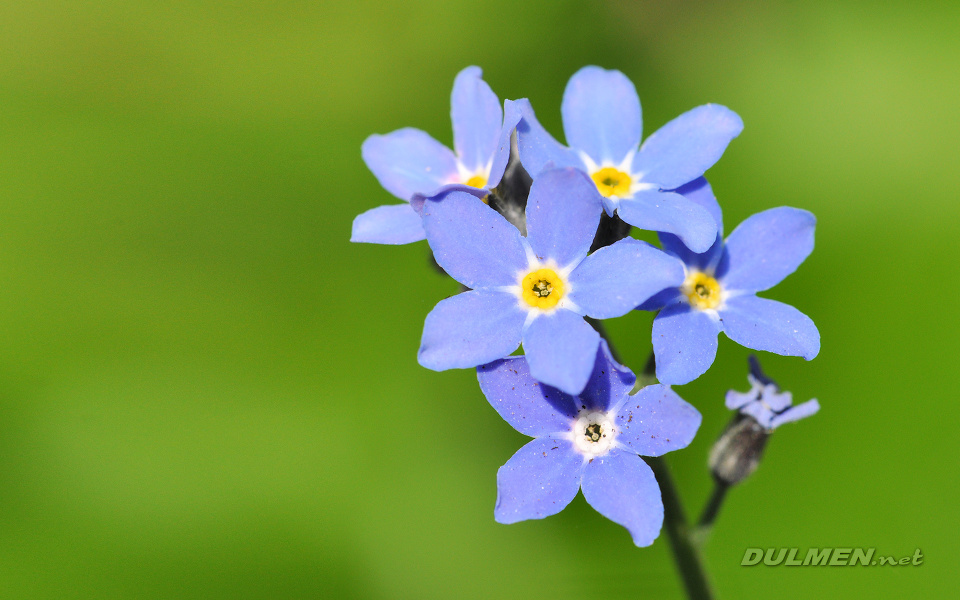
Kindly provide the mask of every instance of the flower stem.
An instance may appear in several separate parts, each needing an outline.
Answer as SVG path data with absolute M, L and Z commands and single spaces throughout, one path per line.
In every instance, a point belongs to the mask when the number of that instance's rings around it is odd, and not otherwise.
M 695 527 L 691 532 L 691 539 L 699 548 L 703 547 L 712 530 L 713 524 L 719 514 L 727 493 L 732 485 L 715 478 L 714 481 L 714 487 L 710 497 L 704 507 L 700 517 Z
M 710 528 L 717 517 L 730 487 L 729 484 L 715 479 L 715 484 L 711 496 L 703 510 L 697 524 L 697 529 Z
M 710 600 L 714 597 L 700 552 L 704 538 L 699 535 L 702 531 L 699 527 L 693 530 L 689 528 L 680 497 L 665 459 L 661 457 L 644 457 L 652 469 L 659 484 L 664 506 L 664 524 L 678 570 L 689 600 Z M 656 382 L 656 363 L 652 350 L 641 376 L 644 384 Z
M 681 501 L 664 457 L 644 457 L 652 469 L 660 486 L 664 507 L 664 525 L 678 570 L 689 600 L 710 600 L 714 598 L 698 546 L 691 535 Z

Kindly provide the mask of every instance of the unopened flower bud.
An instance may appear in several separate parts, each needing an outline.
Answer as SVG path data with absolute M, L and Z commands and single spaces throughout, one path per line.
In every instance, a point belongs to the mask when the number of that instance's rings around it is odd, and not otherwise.
M 738 413 L 719 437 L 711 450 L 708 461 L 709 467 L 714 477 L 719 481 L 729 485 L 734 485 L 746 478 L 756 470 L 772 430 L 766 429 L 753 418 Z

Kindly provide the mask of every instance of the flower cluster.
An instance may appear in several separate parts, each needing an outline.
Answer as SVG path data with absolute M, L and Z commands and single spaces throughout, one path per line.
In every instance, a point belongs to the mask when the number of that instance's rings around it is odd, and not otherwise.
M 473 66 L 457 74 L 451 98 L 454 152 L 416 128 L 368 137 L 362 148 L 363 159 L 384 188 L 405 203 L 375 208 L 355 218 L 351 241 L 400 245 L 426 239 L 438 265 L 466 290 L 440 302 L 426 317 L 418 358 L 428 369 L 476 368 L 482 392 L 505 421 L 533 439 L 499 470 L 496 520 L 506 523 L 548 516 L 562 510 L 580 490 L 594 509 L 628 529 L 637 545 L 649 545 L 658 536 L 664 511 L 655 476 L 640 456 L 655 456 L 688 446 L 700 424 L 700 414 L 666 386 L 690 382 L 708 370 L 715 358 L 719 331 L 748 348 L 811 359 L 819 352 L 819 333 L 811 320 L 791 306 L 757 296 L 793 272 L 813 249 L 815 220 L 810 212 L 783 206 L 749 217 L 724 239 L 721 209 L 704 175 L 743 128 L 742 120 L 726 107 L 708 103 L 682 114 L 642 141 L 641 105 L 633 84 L 620 72 L 585 66 L 568 81 L 561 108 L 567 146 L 560 143 L 541 126 L 528 99 L 500 101 Z M 658 383 L 632 394 L 634 373 L 617 363 L 598 331 L 601 320 L 622 316 L 636 309 L 657 311 L 652 334 Z M 743 411 L 759 402 L 772 411 L 767 428 L 792 418 L 779 410 L 780 397 L 766 388 L 727 398 Z M 661 248 L 628 237 L 630 226 L 658 232 Z M 511 171 L 530 183 L 528 189 L 511 181 Z M 523 356 L 511 356 L 521 346 Z

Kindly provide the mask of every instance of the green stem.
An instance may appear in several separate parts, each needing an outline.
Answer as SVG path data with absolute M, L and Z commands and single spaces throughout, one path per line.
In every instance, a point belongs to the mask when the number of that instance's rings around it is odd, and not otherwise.
M 726 497 L 727 492 L 730 488 L 730 485 L 715 478 L 715 484 L 711 496 L 704 507 L 694 532 L 696 541 L 701 545 L 705 540 L 712 528 L 714 522 L 719 514 L 721 508 Z
M 664 525 L 678 570 L 689 600 L 712 600 L 714 596 L 709 583 L 698 545 L 694 541 L 690 531 L 679 495 L 664 457 L 644 457 L 652 469 L 660 486 L 664 507 Z

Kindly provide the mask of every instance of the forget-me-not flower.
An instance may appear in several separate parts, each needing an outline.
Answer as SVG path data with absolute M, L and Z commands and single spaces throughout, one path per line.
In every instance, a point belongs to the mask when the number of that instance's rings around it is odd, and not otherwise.
M 679 260 L 643 242 L 628 237 L 587 255 L 603 212 L 591 182 L 580 170 L 561 169 L 543 172 L 532 184 L 526 206 L 527 237 L 474 195 L 454 189 L 424 203 L 423 222 L 429 244 L 439 265 L 453 278 L 471 290 L 443 300 L 427 315 L 418 357 L 421 365 L 434 370 L 474 367 L 510 355 L 521 343 L 534 378 L 572 394 L 580 393 L 589 378 L 600 339 L 598 334 L 583 318 L 605 319 L 622 316 L 665 287 L 678 286 L 683 280 L 683 265 Z
M 479 383 L 488 401 L 507 422 L 520 432 L 533 438 L 498 470 L 495 520 L 507 524 L 555 515 L 571 502 L 581 488 L 587 502 L 604 516 L 628 529 L 636 546 L 650 546 L 658 535 L 663 521 L 663 508 L 659 486 L 650 467 L 637 455 L 656 456 L 688 446 L 702 421 L 699 412 L 665 385 L 651 385 L 630 396 L 636 378 L 632 372 L 614 361 L 605 341 L 601 341 L 587 387 L 577 396 L 569 395 L 535 381 L 524 357 L 510 357 L 477 368 Z
M 639 308 L 649 310 L 661 309 L 654 320 L 652 333 L 658 381 L 669 384 L 683 384 L 695 379 L 708 370 L 716 356 L 719 331 L 744 347 L 812 360 L 820 352 L 820 334 L 811 319 L 793 307 L 773 300 L 757 297 L 756 293 L 769 289 L 796 270 L 813 249 L 816 218 L 809 211 L 788 207 L 778 207 L 755 214 L 744 221 L 724 240 L 721 210 L 706 180 L 701 179 L 679 189 L 689 200 L 699 204 L 713 214 L 719 233 L 712 247 L 705 253 L 696 254 L 674 235 L 661 233 L 659 237 L 665 251 L 681 259 L 686 264 L 686 276 L 682 285 L 665 290 Z
M 403 128 L 385 135 L 371 135 L 362 144 L 362 158 L 384 188 L 406 204 L 375 207 L 355 218 L 350 241 L 386 244 L 405 244 L 421 240 L 425 237 L 420 216 L 408 203 L 415 195 L 432 196 L 448 185 L 464 185 L 483 190 L 490 190 L 500 182 L 509 158 L 510 136 L 519 118 L 519 112 L 512 106 L 502 111 L 497 97 L 483 79 L 480 67 L 471 66 L 463 70 L 456 76 L 451 97 L 451 115 L 453 127 L 455 153 L 422 130 L 411 128 Z
M 752 388 L 746 392 L 728 391 L 725 398 L 726 408 L 738 411 L 742 414 L 751 417 L 767 430 L 772 430 L 785 423 L 796 421 L 814 414 L 821 408 L 815 398 L 795 406 L 792 405 L 792 393 L 782 392 L 777 384 L 764 376 L 755 358 L 751 357 L 751 373 L 747 376 Z
M 534 177 L 551 164 L 555 167 L 572 166 L 585 171 L 595 183 L 607 213 L 612 216 L 615 210 L 624 221 L 639 228 L 676 234 L 695 251 L 706 251 L 715 239 L 716 228 L 708 213 L 673 190 L 700 177 L 720 158 L 730 141 L 742 132 L 743 124 L 739 116 L 724 106 L 708 104 L 693 109 L 672 120 L 640 144 L 642 129 L 641 106 L 635 87 L 623 73 L 588 65 L 573 75 L 566 86 L 561 106 L 564 131 L 569 148 L 561 145 L 539 124 L 527 99 L 515 101 L 524 117 L 517 126 L 520 158 L 524 167 Z

